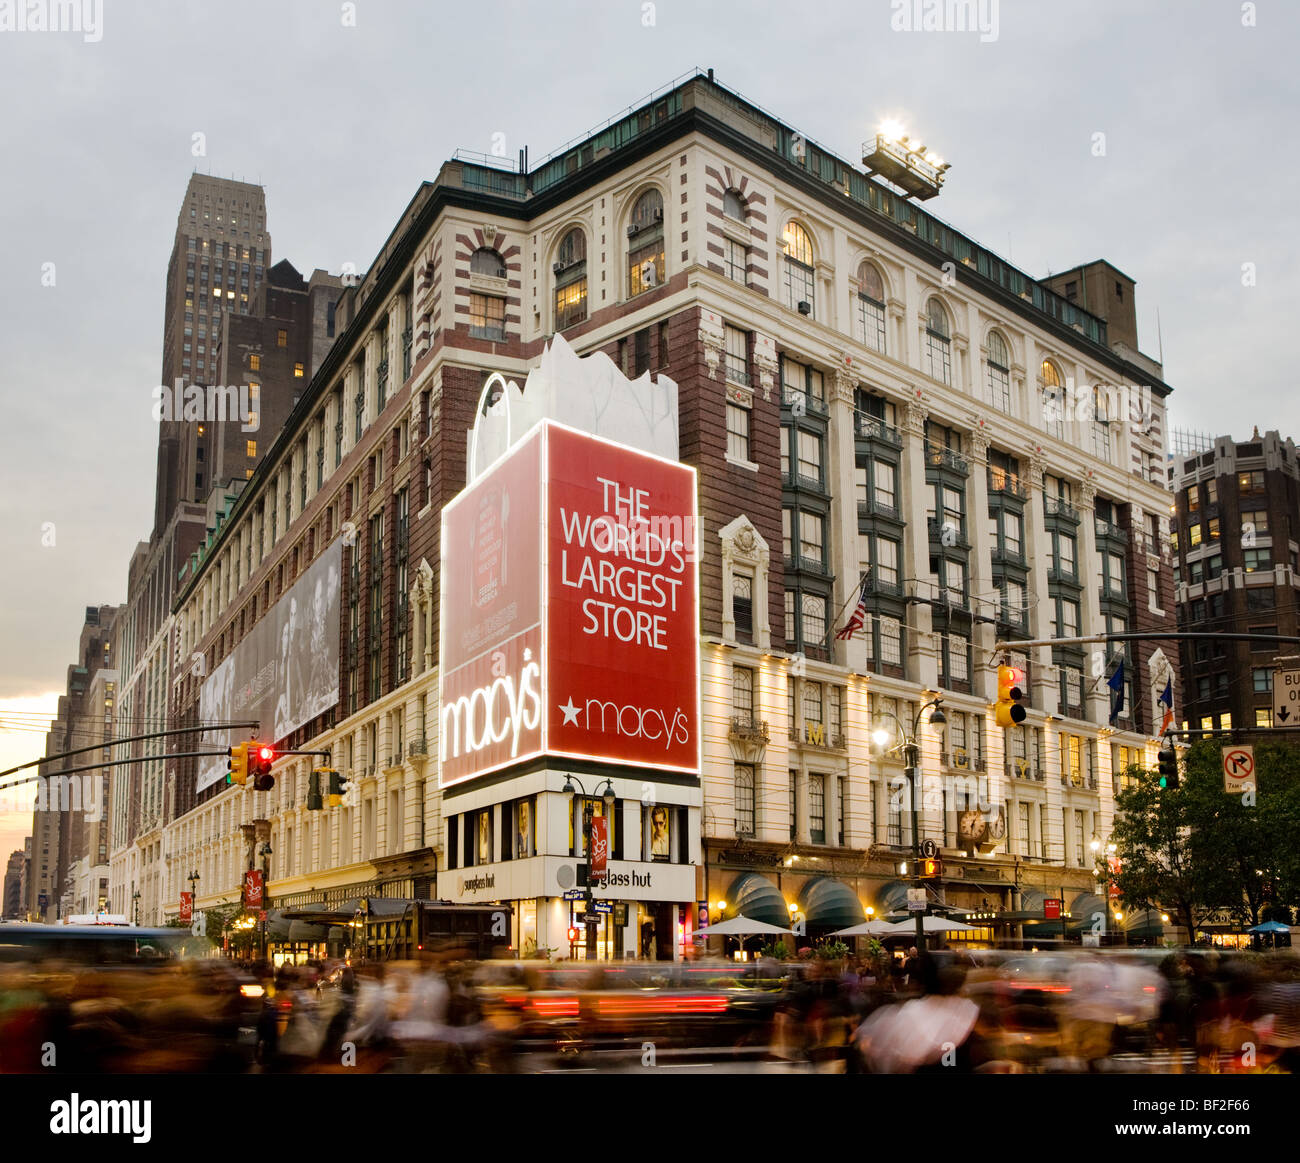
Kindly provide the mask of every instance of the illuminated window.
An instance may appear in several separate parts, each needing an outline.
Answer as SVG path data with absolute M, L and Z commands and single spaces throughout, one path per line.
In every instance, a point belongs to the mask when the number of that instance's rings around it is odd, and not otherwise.
M 277 346 L 283 348 L 287 347 L 287 331 L 283 329 L 279 329 L 277 332 Z M 233 298 L 233 291 L 229 297 Z
M 1272 709 L 1267 707 L 1255 708 L 1255 727 L 1272 728 Z
M 587 286 L 585 233 L 580 229 L 574 228 L 565 235 L 559 246 L 553 269 L 555 276 L 555 331 L 559 332 L 575 324 L 585 321 L 587 317 Z
M 246 443 L 246 453 L 249 458 L 255 458 L 257 455 L 257 445 L 255 440 L 248 440 Z
M 304 365 L 301 363 L 295 363 L 294 368 L 294 374 L 295 378 L 302 378 L 304 375 Z
M 1065 394 L 1060 374 L 1055 365 L 1049 360 L 1044 360 L 1040 367 L 1040 377 L 1043 385 L 1042 392 L 1042 403 L 1044 426 L 1048 433 L 1059 438 L 1064 436 L 1065 406 Z
M 811 241 L 806 231 L 799 223 L 792 221 L 785 228 L 783 239 L 785 262 L 784 284 L 786 305 L 795 310 L 800 310 L 800 303 L 807 305 L 801 312 L 815 319 L 814 273 L 813 266 L 814 259 Z
M 662 284 L 666 274 L 664 235 L 664 212 L 662 195 L 655 188 L 644 192 L 636 201 L 628 224 L 628 296 L 633 297 Z

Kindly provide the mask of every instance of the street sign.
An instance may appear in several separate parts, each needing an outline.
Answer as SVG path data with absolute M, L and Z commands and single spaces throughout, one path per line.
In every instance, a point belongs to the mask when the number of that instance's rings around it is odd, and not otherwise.
M 927 894 L 925 888 L 909 888 L 907 891 L 907 903 L 908 911 L 915 912 L 923 912 L 927 906 Z
M 1224 745 L 1222 749 L 1222 763 L 1224 775 L 1224 791 L 1229 794 L 1239 794 L 1255 785 L 1255 761 L 1252 745 Z
M 583 900 L 585 896 L 585 890 L 577 888 L 566 890 L 563 894 L 563 899 L 569 901 Z
M 930 838 L 921 841 L 920 848 L 921 854 L 923 858 L 933 859 L 939 857 L 939 847 L 936 841 Z
M 1275 669 L 1273 673 L 1273 719 L 1275 725 L 1288 726 L 1300 725 L 1300 670 L 1289 670 Z
M 614 906 L 613 902 L 599 900 L 594 902 L 594 908 L 597 913 L 608 915 L 612 915 L 614 911 Z

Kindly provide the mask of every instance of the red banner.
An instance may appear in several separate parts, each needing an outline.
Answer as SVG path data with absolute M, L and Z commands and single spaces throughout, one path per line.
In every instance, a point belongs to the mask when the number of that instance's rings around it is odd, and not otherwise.
M 250 870 L 244 873 L 244 908 L 261 908 L 263 901 L 263 887 L 262 872 L 258 870 Z
M 181 892 L 180 896 L 179 921 L 188 923 L 192 921 L 192 916 L 193 894 L 190 892 Z
M 593 880 L 604 880 L 607 873 L 608 847 L 608 822 L 604 817 L 592 817 L 591 829 L 590 874 Z
M 1062 901 L 1058 898 L 1046 898 L 1043 903 L 1044 911 L 1044 918 L 1049 920 L 1060 919 L 1062 910 Z

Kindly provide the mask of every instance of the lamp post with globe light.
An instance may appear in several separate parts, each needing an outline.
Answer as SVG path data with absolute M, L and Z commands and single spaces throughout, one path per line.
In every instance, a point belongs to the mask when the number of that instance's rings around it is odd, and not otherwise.
M 918 791 L 920 776 L 920 749 L 917 739 L 922 716 L 927 709 L 934 708 L 928 720 L 932 726 L 940 727 L 946 724 L 946 717 L 941 707 L 942 695 L 920 705 L 909 733 L 905 724 L 892 711 L 882 710 L 878 713 L 894 720 L 898 727 L 899 741 L 891 750 L 902 750 L 911 793 L 912 841 L 912 879 L 917 888 L 922 888 L 920 845 L 918 826 Z M 924 910 L 917 910 L 915 914 L 916 924 L 916 947 L 918 954 L 925 953 Z M 878 727 L 872 736 L 874 742 L 883 748 L 890 740 L 890 732 Z
M 597 924 L 592 889 L 591 864 L 591 846 L 592 812 L 585 788 L 578 778 L 569 774 L 561 791 L 572 796 L 575 791 L 575 782 L 583 798 L 582 832 L 587 866 L 584 901 L 586 934 L 585 946 L 587 959 L 595 960 Z M 604 809 L 604 817 L 609 823 L 612 841 L 612 816 L 616 795 L 611 780 L 607 778 L 600 795 Z

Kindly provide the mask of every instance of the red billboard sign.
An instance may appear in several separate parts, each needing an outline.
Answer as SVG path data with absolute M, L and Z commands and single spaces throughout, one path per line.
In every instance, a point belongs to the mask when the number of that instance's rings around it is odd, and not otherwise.
M 261 870 L 249 870 L 244 873 L 244 908 L 260 908 L 263 902 L 263 879 Z
M 442 530 L 440 714 L 442 787 L 493 771 L 542 753 L 698 774 L 699 766 L 699 690 L 695 474 L 692 468 L 545 420 L 444 509 Z
M 1048 920 L 1060 919 L 1062 910 L 1062 901 L 1058 898 L 1046 898 L 1043 903 L 1044 913 L 1044 918 Z
M 178 917 L 179 921 L 188 923 L 192 921 L 192 912 L 193 894 L 190 892 L 181 892 L 180 897 L 180 904 Z

